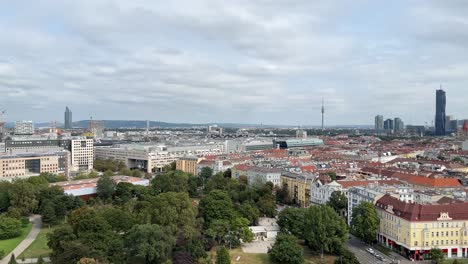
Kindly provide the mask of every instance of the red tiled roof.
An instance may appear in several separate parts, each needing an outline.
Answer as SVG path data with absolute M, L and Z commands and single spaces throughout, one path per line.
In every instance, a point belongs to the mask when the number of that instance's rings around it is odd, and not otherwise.
M 318 169 L 314 166 L 310 165 L 306 166 L 302 166 L 300 167 L 303 172 L 313 172 L 317 170 Z
M 248 165 L 244 164 L 237 164 L 239 165 L 235 165 L 234 168 L 237 170 L 245 171 L 249 169 L 250 167 Z
M 440 217 L 441 213 L 448 213 L 449 217 L 455 220 L 468 220 L 468 203 L 466 202 L 459 203 L 441 204 L 434 204 L 428 205 L 424 204 L 406 203 L 396 198 L 386 194 L 376 202 L 376 207 L 381 210 L 386 210 L 391 208 L 395 215 L 409 221 L 436 221 Z

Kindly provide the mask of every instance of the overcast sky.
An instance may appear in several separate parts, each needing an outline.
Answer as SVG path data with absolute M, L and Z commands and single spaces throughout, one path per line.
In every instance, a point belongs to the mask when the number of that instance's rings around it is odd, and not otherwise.
M 435 91 L 441 83 L 447 94 L 447 112 L 457 118 L 468 118 L 468 1 L 392 1 L 240 0 L 232 1 L 208 0 L 204 1 L 112 0 L 8 1 L 0 1 L 0 108 L 7 109 L 6 120 L 63 121 L 63 111 L 67 105 L 72 110 L 74 120 L 89 119 L 146 119 L 173 122 L 232 122 L 301 125 L 318 125 L 320 121 L 320 103 L 323 96 L 326 106 L 326 124 L 373 124 L 374 116 L 381 113 L 386 117 L 402 117 L 406 124 L 421 124 L 433 122 L 435 108 Z

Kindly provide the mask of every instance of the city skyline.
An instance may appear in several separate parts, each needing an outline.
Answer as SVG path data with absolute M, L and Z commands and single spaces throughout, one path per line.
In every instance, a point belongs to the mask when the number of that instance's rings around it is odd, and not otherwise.
M 327 111 L 325 126 L 346 125 L 371 125 L 376 114 L 400 117 L 407 124 L 432 124 L 435 111 L 435 91 L 441 83 L 447 94 L 447 113 L 457 119 L 468 118 L 464 105 L 468 78 L 465 73 L 468 66 L 466 24 L 462 23 L 468 2 L 440 2 L 396 1 L 389 4 L 362 1 L 345 4 L 333 1 L 321 2 L 299 1 L 294 4 L 244 1 L 220 4 L 214 1 L 177 1 L 170 4 L 153 1 L 130 2 L 126 1 L 40 2 L 15 1 L 1 8 L 0 26 L 4 31 L 0 52 L 0 89 L 3 93 L 0 103 L 1 108 L 7 110 L 6 121 L 30 119 L 40 123 L 63 119 L 63 108 L 68 105 L 74 111 L 74 120 L 85 120 L 92 116 L 99 120 L 154 120 L 178 123 L 207 123 L 211 122 L 321 126 L 321 99 L 325 98 Z

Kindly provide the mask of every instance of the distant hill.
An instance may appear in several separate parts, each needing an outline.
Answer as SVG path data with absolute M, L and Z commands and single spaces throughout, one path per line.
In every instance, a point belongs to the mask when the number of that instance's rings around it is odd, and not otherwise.
M 173 128 L 185 128 L 205 126 L 216 124 L 222 127 L 227 128 L 294 128 L 298 126 L 278 125 L 252 124 L 232 123 L 173 123 L 157 121 L 150 121 L 150 127 Z M 146 120 L 103 120 L 105 128 L 111 129 L 124 128 L 137 128 L 141 129 L 146 128 Z M 373 128 L 373 126 L 359 125 L 342 125 L 338 126 L 329 126 L 326 128 L 345 128 L 364 129 Z M 88 124 L 89 120 L 81 120 L 79 121 L 73 122 L 73 126 L 79 128 L 86 128 Z M 51 123 L 49 122 L 39 122 L 34 124 L 36 128 L 37 127 L 50 127 Z M 8 122 L 4 125 L 8 128 L 14 127 L 14 122 Z M 319 128 L 319 126 L 304 126 L 303 128 L 307 129 L 314 128 Z M 63 123 L 56 123 L 57 127 L 63 127 Z

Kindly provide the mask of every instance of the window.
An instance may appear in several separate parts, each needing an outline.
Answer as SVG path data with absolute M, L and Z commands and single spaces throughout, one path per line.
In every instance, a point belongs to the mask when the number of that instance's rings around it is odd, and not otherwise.
M 418 245 L 418 241 L 414 241 L 414 246 L 417 246 Z
M 431 236 L 434 237 L 434 232 L 433 233 L 432 231 Z
M 444 241 L 442 239 L 441 241 L 441 245 L 444 245 Z
M 431 241 L 431 245 L 433 246 L 434 245 L 434 241 Z

